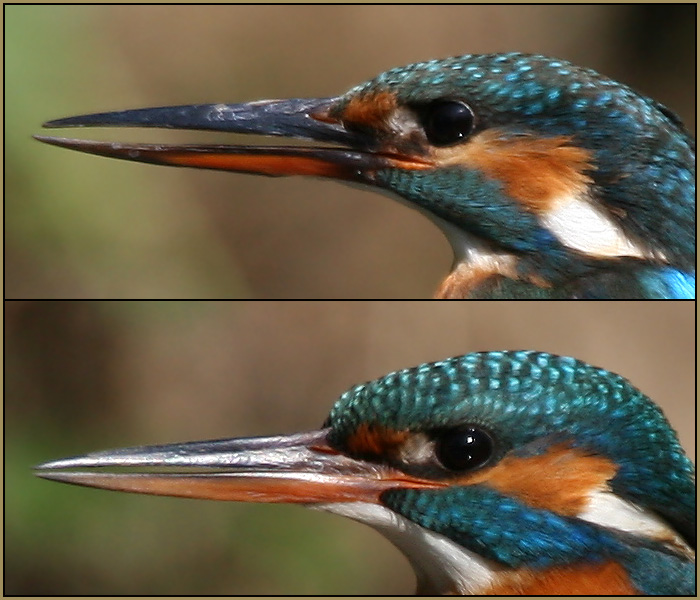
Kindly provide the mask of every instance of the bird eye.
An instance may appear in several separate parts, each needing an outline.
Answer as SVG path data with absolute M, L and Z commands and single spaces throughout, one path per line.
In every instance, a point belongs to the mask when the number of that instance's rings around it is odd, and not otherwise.
M 423 126 L 429 142 L 437 146 L 445 146 L 454 144 L 461 141 L 472 132 L 474 125 L 474 115 L 471 109 L 463 102 L 440 100 L 430 104 L 424 109 L 423 118 Z
M 481 428 L 473 426 L 442 432 L 437 439 L 435 447 L 436 457 L 445 468 L 455 471 L 461 471 L 474 469 L 484 465 L 493 454 L 494 442 L 491 436 Z

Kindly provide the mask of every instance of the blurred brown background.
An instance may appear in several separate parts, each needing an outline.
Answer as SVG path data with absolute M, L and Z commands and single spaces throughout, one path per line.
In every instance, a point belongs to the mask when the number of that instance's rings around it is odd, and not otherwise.
M 43 145 L 30 139 L 45 120 L 82 113 L 136 107 L 207 102 L 235 102 L 261 98 L 336 95 L 390 67 L 448 55 L 518 50 L 557 56 L 596 69 L 662 101 L 695 127 L 695 5 L 589 6 L 208 6 L 6 6 L 6 140 L 6 294 L 13 298 L 192 298 L 429 297 L 452 261 L 449 246 L 437 229 L 415 212 L 371 192 L 347 188 L 336 183 L 295 178 L 285 180 L 132 164 L 79 154 Z M 87 131 L 53 133 L 130 141 L 230 141 L 230 137 L 191 132 Z
M 414 579 L 403 557 L 375 531 L 349 520 L 292 506 L 262 506 L 139 496 L 79 488 L 33 478 L 30 467 L 40 462 L 109 447 L 309 430 L 320 426 L 335 399 L 349 386 L 405 367 L 478 350 L 535 349 L 573 356 L 621 374 L 661 405 L 691 457 L 695 449 L 695 356 L 694 303 L 668 302 L 550 303 L 528 302 L 252 302 L 11 301 L 6 304 L 5 593 L 36 595 L 71 594 L 411 594 Z

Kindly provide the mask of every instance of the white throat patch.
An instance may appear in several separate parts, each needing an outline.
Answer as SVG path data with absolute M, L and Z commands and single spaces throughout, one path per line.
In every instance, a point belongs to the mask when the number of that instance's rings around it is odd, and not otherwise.
M 430 214 L 426 215 L 439 227 L 451 245 L 454 255 L 453 270 L 457 265 L 464 264 L 470 268 L 479 269 L 497 274 L 513 277 L 517 258 L 513 255 L 505 252 L 500 253 L 492 250 L 485 243 L 454 225 Z
M 426 529 L 414 523 L 382 505 L 362 502 L 307 505 L 309 508 L 322 510 L 347 517 L 371 526 L 381 533 L 407 557 L 416 574 L 419 590 L 425 594 L 480 594 L 496 583 L 498 567 L 441 535 Z

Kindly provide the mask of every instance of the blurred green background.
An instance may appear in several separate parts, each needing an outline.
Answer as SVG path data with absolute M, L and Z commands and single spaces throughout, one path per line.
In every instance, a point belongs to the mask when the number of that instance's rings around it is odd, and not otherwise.
M 50 459 L 121 446 L 303 431 L 319 427 L 339 394 L 352 385 L 404 367 L 479 350 L 535 349 L 573 356 L 621 374 L 661 405 L 691 457 L 695 450 L 695 304 L 690 302 L 587 302 L 583 303 L 483 302 L 457 303 L 413 302 L 268 302 L 10 301 L 6 303 L 5 458 L 5 595 L 232 594 L 403 594 L 414 591 L 413 577 L 404 558 L 371 528 L 340 518 L 294 506 L 256 505 L 152 497 L 92 490 L 40 480 L 31 475 L 31 466 Z
M 649 94 L 679 113 L 691 129 L 695 127 L 695 5 L 497 6 L 5 6 L 5 204 L 6 296 L 13 298 L 310 298 L 428 297 L 452 262 L 450 248 L 437 229 L 419 214 L 371 192 L 351 189 L 329 181 L 286 180 L 133 164 L 75 153 L 38 143 L 29 137 L 48 119 L 89 112 L 147 106 L 209 102 L 234 102 L 261 98 L 335 95 L 385 69 L 415 61 L 464 53 L 520 50 L 557 56 L 593 68 Z M 230 137 L 191 132 L 93 130 L 76 132 L 87 137 L 129 141 L 230 141 Z

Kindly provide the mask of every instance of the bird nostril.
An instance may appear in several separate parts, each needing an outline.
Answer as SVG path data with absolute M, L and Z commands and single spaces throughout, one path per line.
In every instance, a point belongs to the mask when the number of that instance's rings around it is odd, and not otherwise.
M 341 121 L 337 118 L 331 115 L 329 109 L 323 109 L 323 110 L 311 112 L 309 116 L 313 119 L 321 122 L 335 124 Z

